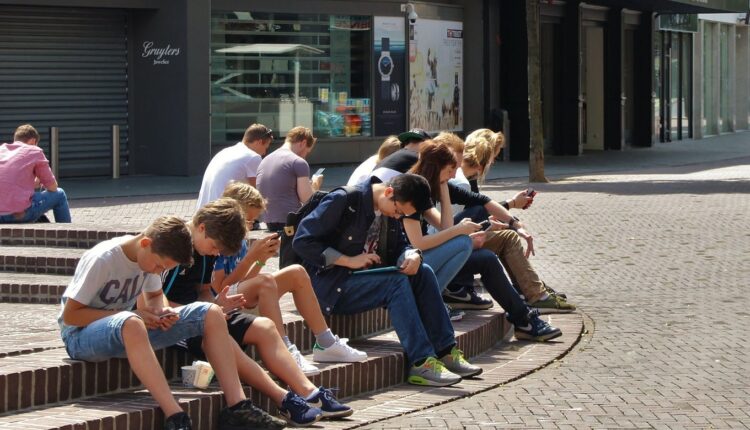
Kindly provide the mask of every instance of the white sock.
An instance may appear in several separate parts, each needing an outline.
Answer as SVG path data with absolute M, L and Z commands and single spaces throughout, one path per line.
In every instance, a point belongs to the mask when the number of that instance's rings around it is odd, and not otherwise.
M 288 349 L 292 347 L 293 345 L 293 344 L 290 340 L 288 336 L 283 336 L 282 339 L 284 343 L 287 348 Z
M 316 388 L 304 399 L 307 401 L 311 400 L 316 396 L 319 394 L 319 390 L 320 389 Z

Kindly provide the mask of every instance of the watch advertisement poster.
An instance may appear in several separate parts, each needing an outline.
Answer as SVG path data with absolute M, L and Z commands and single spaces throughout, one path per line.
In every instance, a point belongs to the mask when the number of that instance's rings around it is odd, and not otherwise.
M 374 61 L 375 69 L 373 74 L 375 78 L 374 106 L 375 112 L 375 129 L 376 135 L 383 136 L 402 133 L 406 129 L 405 94 L 405 68 L 406 64 L 405 39 L 405 21 L 403 17 L 376 17 L 374 19 Z
M 410 25 L 410 42 L 409 71 L 410 75 L 409 98 L 409 128 L 421 128 L 431 133 L 441 131 L 463 131 L 463 31 L 461 22 L 421 19 Z

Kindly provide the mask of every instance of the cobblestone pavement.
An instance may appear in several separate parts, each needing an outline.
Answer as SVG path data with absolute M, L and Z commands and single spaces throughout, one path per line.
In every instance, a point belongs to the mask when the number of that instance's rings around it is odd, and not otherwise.
M 750 157 L 724 161 L 575 177 L 536 186 L 539 196 L 531 209 L 518 214 L 535 234 L 537 254 L 532 260 L 549 285 L 566 292 L 587 316 L 588 333 L 574 351 L 556 363 L 522 379 L 491 391 L 432 409 L 374 424 L 372 428 L 750 428 L 750 349 L 746 329 L 750 323 L 750 313 L 744 300 L 750 279 Z M 191 198 L 172 197 L 134 198 L 108 199 L 92 205 L 88 200 L 73 201 L 73 218 L 81 222 L 129 223 L 140 227 L 159 214 L 170 213 L 189 216 L 195 201 Z M 484 189 L 495 198 L 505 197 L 527 184 L 490 183 Z
M 747 330 L 750 315 L 744 299 L 750 279 L 750 158 L 726 162 L 632 173 L 579 177 L 537 187 L 540 193 L 532 209 L 520 215 L 537 235 L 537 255 L 533 260 L 549 284 L 565 292 L 589 316 L 588 333 L 575 350 L 556 363 L 525 378 L 488 392 L 421 412 L 378 423 L 367 428 L 701 428 L 747 428 L 750 424 L 750 368 Z

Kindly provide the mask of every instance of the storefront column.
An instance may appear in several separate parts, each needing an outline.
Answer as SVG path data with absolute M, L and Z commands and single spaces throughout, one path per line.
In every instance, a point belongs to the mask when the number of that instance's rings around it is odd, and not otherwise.
M 653 14 L 644 12 L 639 28 L 635 31 L 635 46 L 639 48 L 634 51 L 634 119 L 633 146 L 652 146 L 654 141 L 654 106 L 653 102 L 654 68 L 654 55 L 653 51 L 655 31 L 654 32 L 655 20 Z
M 604 87 L 605 97 L 604 114 L 605 140 L 604 144 L 606 149 L 622 150 L 624 148 L 623 91 L 622 85 L 624 48 L 623 41 L 624 17 L 621 8 L 611 8 L 608 14 L 608 24 L 605 31 L 605 63 L 604 67 L 605 73 Z
M 510 126 L 510 159 L 515 160 L 528 160 L 529 156 L 530 128 L 528 90 L 528 75 L 527 71 L 528 55 L 528 47 L 526 25 L 525 2 L 517 1 L 501 2 L 502 54 L 502 73 L 503 107 L 509 112 Z
M 702 125 L 703 113 L 703 109 L 704 87 L 703 82 L 704 78 L 703 65 L 703 56 L 704 52 L 703 39 L 704 20 L 699 20 L 699 31 L 694 34 L 693 41 L 692 64 L 693 77 L 692 88 L 692 114 L 691 118 L 692 132 L 693 139 L 702 139 L 704 134 Z
M 582 102 L 579 64 L 581 57 L 580 51 L 581 47 L 581 12 L 578 2 L 571 1 L 566 3 L 562 27 L 563 36 L 562 83 L 562 119 L 563 155 L 579 155 L 581 151 L 580 143 L 581 137 L 581 116 Z

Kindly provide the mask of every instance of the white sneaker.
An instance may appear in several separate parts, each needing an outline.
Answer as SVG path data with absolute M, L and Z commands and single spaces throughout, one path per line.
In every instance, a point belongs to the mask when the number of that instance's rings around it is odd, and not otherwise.
M 311 376 L 315 375 L 320 374 L 320 370 L 315 366 L 306 360 L 305 358 L 295 345 L 291 345 L 288 349 L 290 354 L 302 371 L 306 376 Z
M 367 354 L 363 352 L 348 346 L 348 339 L 344 338 L 342 339 L 337 336 L 334 344 L 327 348 L 324 348 L 316 342 L 313 348 L 313 359 L 317 362 L 361 362 L 367 360 Z

